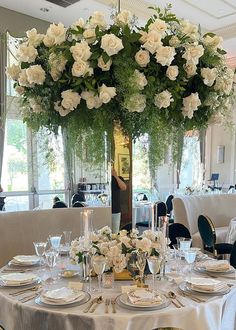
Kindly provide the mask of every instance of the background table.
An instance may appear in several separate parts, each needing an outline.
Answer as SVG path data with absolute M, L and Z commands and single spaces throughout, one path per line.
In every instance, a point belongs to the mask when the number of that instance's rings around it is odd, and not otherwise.
M 232 244 L 236 241 L 236 218 L 233 218 L 230 222 L 226 238 L 226 242 Z

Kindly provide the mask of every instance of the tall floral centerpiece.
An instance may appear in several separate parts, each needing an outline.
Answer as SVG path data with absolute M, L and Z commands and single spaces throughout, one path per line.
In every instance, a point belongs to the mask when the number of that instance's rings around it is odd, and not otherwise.
M 19 46 L 17 53 L 18 64 L 7 68 L 7 75 L 13 79 L 16 92 L 21 96 L 22 111 L 24 119 L 29 126 L 36 130 L 44 127 L 56 133 L 60 127 L 66 129 L 73 142 L 73 146 L 79 147 L 84 141 L 93 148 L 94 155 L 100 154 L 99 146 L 105 132 L 111 137 L 114 124 L 119 125 L 123 132 L 134 139 L 145 133 L 149 134 L 154 149 L 163 148 L 173 142 L 180 132 L 206 127 L 211 122 L 221 121 L 222 117 L 227 117 L 232 95 L 234 72 L 227 67 L 221 38 L 212 33 L 201 34 L 199 28 L 185 20 L 177 18 L 170 10 L 169 6 L 163 10 L 153 7 L 154 13 L 143 27 L 135 26 L 131 13 L 125 10 L 115 15 L 113 24 L 108 25 L 101 12 L 95 12 L 85 21 L 81 18 L 67 28 L 61 23 L 51 24 L 45 34 L 40 34 L 34 29 L 26 32 L 27 36 Z

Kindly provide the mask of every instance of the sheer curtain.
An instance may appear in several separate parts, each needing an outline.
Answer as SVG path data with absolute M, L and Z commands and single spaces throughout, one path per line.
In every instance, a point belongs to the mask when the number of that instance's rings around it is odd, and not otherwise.
M 6 87 L 5 70 L 7 62 L 7 51 L 6 34 L 1 33 L 0 36 L 0 181 L 1 183 L 2 169 L 3 159 L 4 139 L 5 126 L 6 114 Z

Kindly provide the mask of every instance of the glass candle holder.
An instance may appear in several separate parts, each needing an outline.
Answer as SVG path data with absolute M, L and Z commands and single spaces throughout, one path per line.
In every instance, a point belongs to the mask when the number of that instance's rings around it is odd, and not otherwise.
M 103 288 L 105 288 L 110 289 L 114 287 L 114 273 L 112 272 L 106 272 L 102 274 L 102 284 Z

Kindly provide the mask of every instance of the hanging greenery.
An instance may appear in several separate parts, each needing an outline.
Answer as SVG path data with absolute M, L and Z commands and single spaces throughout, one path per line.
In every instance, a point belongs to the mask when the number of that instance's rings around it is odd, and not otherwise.
M 211 121 L 218 121 L 229 114 L 227 109 L 231 106 L 234 73 L 226 64 L 224 51 L 221 46 L 222 39 L 212 33 L 201 35 L 198 27 L 185 20 L 179 19 L 172 13 L 170 4 L 164 10 L 153 8 L 154 13 L 143 27 L 134 26 L 131 13 L 125 10 L 115 15 L 113 24 L 108 25 L 102 13 L 96 11 L 86 22 L 81 18 L 66 29 L 63 24 L 51 24 L 45 34 L 38 34 L 35 28 L 26 32 L 27 36 L 18 49 L 17 54 L 19 64 L 7 68 L 7 75 L 15 81 L 15 90 L 21 96 L 23 117 L 26 123 L 35 130 L 45 127 L 50 131 L 57 133 L 60 126 L 67 131 L 73 146 L 80 153 L 80 147 L 84 144 L 90 149 L 95 159 L 100 160 L 104 150 L 104 132 L 107 132 L 108 140 L 112 140 L 113 127 L 119 124 L 124 134 L 134 139 L 145 133 L 149 134 L 151 140 L 152 160 L 154 164 L 159 164 L 169 144 L 173 145 L 174 154 L 180 133 L 188 130 L 205 128 Z

